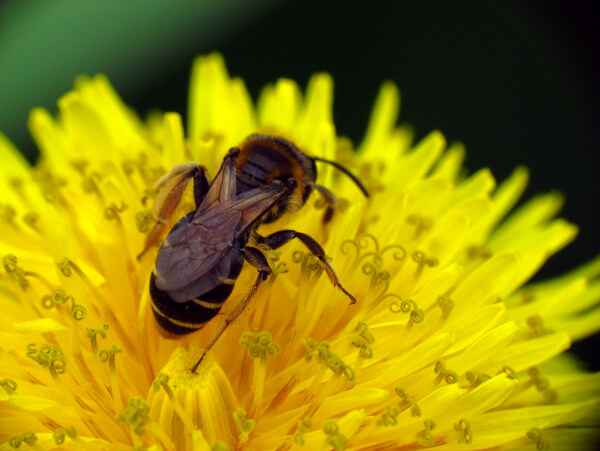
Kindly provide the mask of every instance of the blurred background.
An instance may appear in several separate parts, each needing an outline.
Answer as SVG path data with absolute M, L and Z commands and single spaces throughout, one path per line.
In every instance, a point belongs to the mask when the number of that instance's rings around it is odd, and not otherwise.
M 597 30 L 600 8 L 592 1 L 549 2 L 541 0 L 492 2 L 470 1 L 311 1 L 273 0 L 251 1 L 186 1 L 152 2 L 138 0 L 124 2 L 31 0 L 0 3 L 0 130 L 34 162 L 37 152 L 25 126 L 30 108 L 41 106 L 55 112 L 57 99 L 71 88 L 77 74 L 105 73 L 125 101 L 142 115 L 154 108 L 186 114 L 188 81 L 192 58 L 216 50 L 224 54 L 230 74 L 243 77 L 254 100 L 264 84 L 286 76 L 305 86 L 310 74 L 321 70 L 331 73 L 335 80 L 334 116 L 339 134 L 348 136 L 356 143 L 360 142 L 377 91 L 384 80 L 395 80 L 402 92 L 401 120 L 413 124 L 418 139 L 439 128 L 449 141 L 460 140 L 468 146 L 466 165 L 471 172 L 488 166 L 500 181 L 521 163 L 531 169 L 531 182 L 525 197 L 556 189 L 564 193 L 567 201 L 562 215 L 580 226 L 578 240 L 549 261 L 536 279 L 557 275 L 600 254 L 599 174 L 600 106 Z M 600 340 L 596 337 L 574 345 L 574 350 L 588 361 L 592 369 L 600 369 L 596 354 Z

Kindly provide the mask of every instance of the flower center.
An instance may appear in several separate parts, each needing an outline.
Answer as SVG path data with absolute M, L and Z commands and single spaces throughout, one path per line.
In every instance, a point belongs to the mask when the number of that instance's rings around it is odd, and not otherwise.
M 149 415 L 166 434 L 173 439 L 176 449 L 192 449 L 192 433 L 197 429 L 201 430 L 206 441 L 212 445 L 218 442 L 225 442 L 231 446 L 239 433 L 232 413 L 239 407 L 229 380 L 221 368 L 216 362 L 209 360 L 199 367 L 196 374 L 190 370 L 198 358 L 199 353 L 178 348 L 156 378 L 148 397 L 150 411 Z

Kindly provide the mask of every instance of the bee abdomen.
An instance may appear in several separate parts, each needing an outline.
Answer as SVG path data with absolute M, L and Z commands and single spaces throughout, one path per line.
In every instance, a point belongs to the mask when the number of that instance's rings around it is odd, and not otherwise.
M 184 303 L 178 303 L 173 300 L 166 291 L 162 290 L 156 286 L 155 276 L 153 272 L 150 281 L 150 294 L 152 302 L 152 309 L 156 320 L 158 324 L 167 334 L 180 335 L 188 334 L 196 331 L 200 329 L 209 321 L 219 313 L 222 305 L 233 289 L 233 284 L 223 284 L 216 287 L 204 295 L 199 299 L 193 299 Z

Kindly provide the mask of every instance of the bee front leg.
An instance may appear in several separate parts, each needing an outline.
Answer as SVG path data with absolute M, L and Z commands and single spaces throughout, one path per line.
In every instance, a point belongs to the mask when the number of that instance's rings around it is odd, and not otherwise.
M 295 238 L 298 238 L 309 250 L 313 255 L 319 259 L 323 266 L 333 285 L 339 289 L 350 298 L 352 304 L 356 303 L 356 299 L 342 286 L 333 268 L 327 259 L 324 250 L 318 242 L 310 236 L 303 233 L 292 230 L 281 230 L 265 237 L 255 234 L 255 239 L 258 244 L 267 246 L 272 249 L 276 249 L 280 247 Z
M 186 163 L 175 167 L 167 174 L 160 178 L 156 183 L 154 188 L 157 192 L 157 196 L 154 208 L 154 216 L 156 221 L 152 229 L 146 238 L 144 248 L 137 257 L 138 261 L 151 247 L 156 246 L 161 239 L 165 232 L 166 227 L 181 199 L 190 179 L 194 180 L 194 198 L 197 209 L 205 196 L 209 187 L 206 168 L 196 163 Z
M 230 324 L 234 322 L 247 307 L 257 292 L 260 286 L 267 278 L 272 273 L 266 258 L 258 249 L 247 246 L 244 251 L 244 258 L 259 271 L 259 273 L 253 285 L 236 307 L 228 314 L 215 331 L 207 343 L 201 357 L 191 370 L 194 374 L 206 355 L 214 346 Z

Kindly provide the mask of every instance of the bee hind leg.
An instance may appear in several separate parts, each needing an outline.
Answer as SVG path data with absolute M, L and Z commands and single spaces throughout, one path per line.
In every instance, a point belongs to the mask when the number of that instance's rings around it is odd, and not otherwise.
M 228 314 L 215 331 L 207 343 L 201 357 L 191 369 L 194 374 L 206 355 L 214 346 L 223 334 L 229 325 L 237 319 L 248 306 L 254 297 L 263 281 L 271 274 L 271 270 L 269 266 L 266 258 L 262 252 L 255 248 L 247 246 L 244 251 L 244 258 L 259 271 L 259 273 L 253 285 L 236 307 Z
M 319 259 L 332 283 L 335 287 L 339 289 L 350 298 L 352 304 L 356 303 L 356 299 L 342 286 L 337 275 L 329 262 L 321 245 L 313 238 L 306 234 L 292 230 L 283 230 L 264 237 L 255 234 L 254 237 L 258 244 L 267 246 L 272 249 L 276 249 L 280 247 L 295 238 L 298 238 L 309 250 L 313 255 Z
M 157 196 L 154 209 L 154 216 L 156 221 L 152 229 L 146 238 L 144 248 L 137 257 L 138 261 L 151 247 L 156 246 L 164 234 L 167 226 L 176 208 L 179 204 L 190 179 L 194 180 L 194 196 L 196 207 L 197 208 L 205 197 L 209 187 L 206 168 L 198 164 L 192 163 L 186 163 L 175 167 L 167 174 L 160 178 L 156 183 L 154 188 L 157 192 Z

